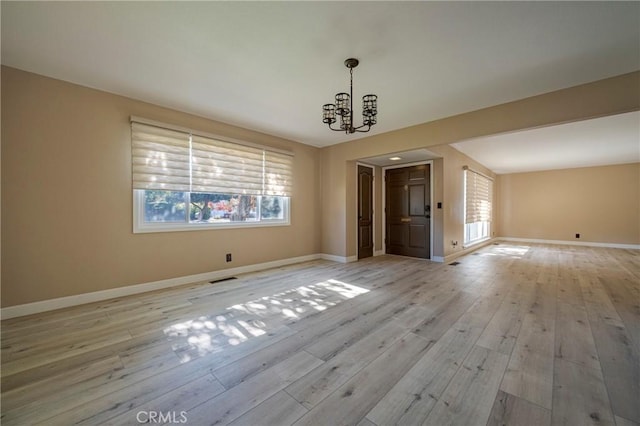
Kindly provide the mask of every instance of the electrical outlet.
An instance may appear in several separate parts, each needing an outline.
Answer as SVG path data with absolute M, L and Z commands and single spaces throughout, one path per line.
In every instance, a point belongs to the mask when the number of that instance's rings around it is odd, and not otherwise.
M 576 239 L 579 239 L 580 238 L 580 234 L 578 233 L 576 233 L 575 236 Z
M 227 253 L 226 256 L 226 262 L 231 262 L 232 260 L 232 255 L 231 253 Z

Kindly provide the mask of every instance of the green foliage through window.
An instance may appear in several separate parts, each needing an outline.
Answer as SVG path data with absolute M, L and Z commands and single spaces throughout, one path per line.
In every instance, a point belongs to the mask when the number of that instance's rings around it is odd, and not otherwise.
M 288 202 L 287 197 L 273 196 L 263 196 L 211 193 L 197 193 L 154 190 L 144 190 L 144 222 L 149 223 L 211 223 L 242 222 L 281 221 L 285 219 L 283 205 Z

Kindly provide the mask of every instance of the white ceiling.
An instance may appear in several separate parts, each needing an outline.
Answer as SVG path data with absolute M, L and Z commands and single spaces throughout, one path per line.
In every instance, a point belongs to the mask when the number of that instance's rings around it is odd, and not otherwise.
M 441 155 L 436 154 L 426 149 L 418 149 L 414 150 L 398 152 L 394 152 L 383 155 L 359 159 L 360 161 L 366 164 L 384 167 L 421 162 L 441 157 Z
M 348 90 L 349 74 L 342 62 L 348 57 L 360 58 L 361 64 L 354 72 L 354 99 L 371 92 L 379 95 L 379 117 L 372 133 L 380 133 L 633 71 L 640 69 L 640 2 L 179 2 L 6 2 L 1 2 L 2 64 L 122 95 L 317 146 L 325 146 L 372 134 L 347 135 L 327 130 L 321 122 L 321 105 L 331 101 L 336 92 Z
M 535 129 L 485 137 L 452 144 L 452 146 L 498 174 L 607 165 L 640 162 L 640 112 L 636 111 L 623 114 Z

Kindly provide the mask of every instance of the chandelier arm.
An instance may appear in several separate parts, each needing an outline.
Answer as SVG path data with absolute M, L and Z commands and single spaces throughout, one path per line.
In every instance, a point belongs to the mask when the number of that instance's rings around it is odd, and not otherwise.
M 364 124 L 360 126 L 352 129 L 355 131 L 356 132 L 368 132 L 371 128 L 373 126 Z M 367 126 L 367 129 L 363 130 L 358 130 L 361 129 L 366 126 Z
M 345 130 L 340 128 L 336 129 L 331 127 L 331 124 L 328 125 L 328 126 L 330 130 L 337 131 L 343 131 Z

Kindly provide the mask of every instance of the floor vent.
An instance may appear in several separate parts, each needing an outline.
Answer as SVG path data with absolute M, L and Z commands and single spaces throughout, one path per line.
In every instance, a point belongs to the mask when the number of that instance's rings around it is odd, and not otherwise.
M 480 253 L 475 252 L 477 253 L 472 253 L 472 255 L 476 256 L 480 254 Z
M 226 281 L 238 279 L 235 277 L 226 277 L 228 278 L 224 278 L 216 280 L 210 281 L 209 283 L 213 284 Z
M 453 262 L 448 265 L 452 266 L 456 266 L 460 264 L 460 262 L 456 261 Z

